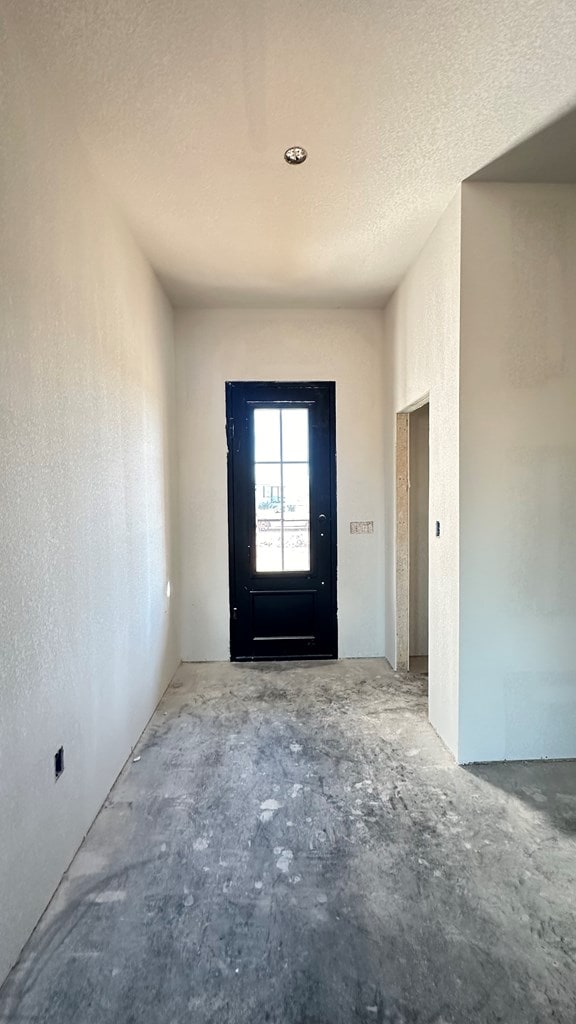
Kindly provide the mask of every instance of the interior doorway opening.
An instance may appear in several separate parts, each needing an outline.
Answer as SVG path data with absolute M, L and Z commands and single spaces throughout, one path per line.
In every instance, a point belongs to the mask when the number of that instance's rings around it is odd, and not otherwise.
M 428 590 L 429 568 L 429 404 L 427 403 L 409 414 L 409 670 L 419 674 L 428 675 Z
M 424 675 L 428 675 L 428 658 L 429 526 L 429 404 L 426 398 L 408 410 L 397 415 L 396 432 L 396 669 L 402 671 L 411 671 Z

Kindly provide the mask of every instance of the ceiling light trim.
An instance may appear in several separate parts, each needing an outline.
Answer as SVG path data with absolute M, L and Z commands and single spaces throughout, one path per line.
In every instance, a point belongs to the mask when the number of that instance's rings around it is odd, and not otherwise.
M 287 149 L 284 154 L 284 158 L 287 163 L 291 165 L 299 165 L 305 162 L 308 156 L 307 150 L 303 147 L 299 146 L 294 146 Z

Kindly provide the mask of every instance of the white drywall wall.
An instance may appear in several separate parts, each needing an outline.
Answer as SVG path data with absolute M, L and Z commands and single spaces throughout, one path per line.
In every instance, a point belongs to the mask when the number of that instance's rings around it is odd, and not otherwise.
M 461 664 L 459 757 L 460 761 L 576 756 L 576 533 L 573 526 L 576 504 L 576 186 L 467 184 L 463 189 L 462 238 L 461 446 Z
M 425 656 L 428 652 L 428 573 L 429 551 L 429 517 L 428 513 L 429 493 L 429 405 L 425 404 L 410 415 L 409 426 L 409 512 L 410 530 L 409 553 L 410 596 L 409 613 L 410 645 L 409 650 L 411 656 Z
M 441 535 L 430 539 L 429 568 L 429 719 L 455 756 L 458 748 L 458 694 L 459 534 L 459 414 L 460 252 L 460 191 L 441 219 L 417 260 L 385 309 L 385 374 L 386 442 L 385 463 L 388 486 L 386 492 L 386 542 L 385 559 L 379 570 L 395 565 L 394 455 L 395 414 L 417 404 L 429 393 L 430 416 L 430 533 L 437 519 L 441 525 Z M 386 571 L 386 655 L 393 664 L 396 660 L 395 617 L 395 573 Z
M 182 656 L 184 660 L 216 660 L 229 658 L 229 617 L 225 395 L 225 380 L 332 380 L 336 381 L 337 455 L 339 652 L 341 657 L 380 656 L 384 653 L 384 435 L 382 315 L 379 311 L 261 310 L 202 310 L 177 312 L 177 388 L 178 392 L 182 585 L 181 622 Z M 350 535 L 349 523 L 355 520 L 374 520 L 373 535 Z
M 17 42 L 4 16 L 0 16 L 0 84 L 2 121 L 0 159 L 0 657 L 0 978 L 4 977 L 43 910 L 176 667 L 178 654 L 165 583 L 174 574 L 169 449 L 173 364 L 171 311 L 149 268 L 89 173 L 82 151 Z M 55 783 L 53 755 L 64 744 L 65 772 Z

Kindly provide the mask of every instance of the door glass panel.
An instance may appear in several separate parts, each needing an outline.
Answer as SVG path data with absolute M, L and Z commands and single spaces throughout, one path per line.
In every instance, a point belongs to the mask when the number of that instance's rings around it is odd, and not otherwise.
M 307 570 L 310 564 L 309 487 L 309 467 L 307 463 L 288 463 L 283 466 L 284 553 L 284 567 L 285 571 Z
M 308 462 L 308 411 L 306 408 L 282 409 L 282 456 L 284 462 L 296 461 L 303 462 Z
M 283 571 L 281 497 L 281 462 L 276 463 L 256 463 L 255 468 L 256 532 L 256 571 Z
M 256 530 L 255 547 L 257 572 L 309 571 L 310 566 L 310 498 L 308 422 L 308 408 L 288 409 L 254 409 L 254 463 Z
M 280 449 L 280 410 L 262 408 L 254 410 L 255 462 L 280 462 L 281 458 Z

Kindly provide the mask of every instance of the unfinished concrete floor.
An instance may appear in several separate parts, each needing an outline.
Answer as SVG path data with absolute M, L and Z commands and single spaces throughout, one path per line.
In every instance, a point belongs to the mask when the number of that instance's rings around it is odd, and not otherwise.
M 576 764 L 511 764 L 463 769 L 455 766 L 426 721 L 425 679 L 394 675 L 383 660 L 360 661 L 333 664 L 183 665 L 160 707 L 109 798 L 0 997 L 0 1020 L 30 1024 L 350 1024 L 356 1022 L 403 1024 L 573 1024 L 576 1019 L 576 931 L 574 881 L 576 862 Z
M 419 655 L 417 656 L 410 656 L 409 662 L 410 672 L 414 674 L 428 676 L 428 657 Z

